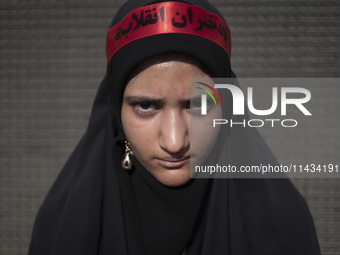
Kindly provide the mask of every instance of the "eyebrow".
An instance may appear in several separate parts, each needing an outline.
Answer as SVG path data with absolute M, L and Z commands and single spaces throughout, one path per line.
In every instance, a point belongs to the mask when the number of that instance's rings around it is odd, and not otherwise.
M 158 103 L 163 101 L 163 99 L 159 98 L 150 97 L 146 96 L 127 96 L 123 98 L 129 103 L 138 102 L 143 102 Z M 187 103 L 189 101 L 202 99 L 201 98 L 200 94 L 199 96 L 195 96 L 187 99 L 181 100 L 179 101 L 182 103 Z
M 124 98 L 128 103 L 135 102 L 141 102 L 145 101 L 150 102 L 159 102 L 163 100 L 159 98 L 148 97 L 146 96 L 127 96 Z
M 201 95 L 197 95 L 199 96 L 190 97 L 190 101 L 194 100 L 198 100 L 201 99 Z

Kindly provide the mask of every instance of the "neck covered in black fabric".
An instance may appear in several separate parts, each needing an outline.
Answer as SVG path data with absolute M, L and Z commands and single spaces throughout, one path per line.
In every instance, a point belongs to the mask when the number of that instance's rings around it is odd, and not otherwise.
M 167 187 L 160 183 L 135 160 L 135 165 L 136 171 L 132 174 L 123 172 L 121 177 L 126 179 L 124 185 L 121 189 L 123 193 L 123 204 L 126 208 L 135 225 L 135 230 L 138 236 L 138 241 L 143 248 L 145 254 L 170 254 L 179 254 L 188 244 L 191 239 L 195 237 L 197 225 L 200 224 L 200 216 L 203 212 L 206 205 L 210 186 L 210 179 L 193 180 L 185 185 L 175 188 Z M 134 199 L 135 203 L 131 203 Z

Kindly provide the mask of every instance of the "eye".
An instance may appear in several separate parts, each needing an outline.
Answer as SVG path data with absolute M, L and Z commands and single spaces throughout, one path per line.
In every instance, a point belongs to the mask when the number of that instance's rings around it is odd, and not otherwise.
M 136 105 L 137 107 L 142 109 L 143 110 L 153 110 L 154 106 L 152 103 L 148 102 L 144 102 L 140 103 Z
M 191 112 L 196 113 L 196 112 L 199 113 L 201 112 L 202 102 L 201 98 L 199 97 L 195 98 L 192 98 L 190 101 L 189 105 L 188 109 L 189 108 Z M 209 96 L 207 99 L 207 110 L 208 112 L 215 106 L 213 101 Z
M 139 102 L 136 102 L 132 103 L 133 110 L 137 113 L 143 115 L 151 114 L 158 110 L 159 108 L 157 104 L 157 103 L 150 101 L 143 101 Z
M 193 111 L 197 110 L 200 110 L 201 108 L 201 99 L 199 98 L 195 98 L 191 100 L 190 103 L 190 110 L 195 110 Z

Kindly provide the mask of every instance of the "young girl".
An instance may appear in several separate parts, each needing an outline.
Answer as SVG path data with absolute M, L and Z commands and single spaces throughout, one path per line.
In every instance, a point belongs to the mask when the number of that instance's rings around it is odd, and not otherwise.
M 96 254 L 197 255 L 224 254 L 228 255 L 265 254 L 281 255 L 320 254 L 318 243 L 312 219 L 304 200 L 287 179 L 190 179 L 190 160 L 204 161 L 205 156 L 214 152 L 215 156 L 237 164 L 244 162 L 268 163 L 276 161 L 257 133 L 248 129 L 225 133 L 225 141 L 231 144 L 229 152 L 215 153 L 214 148 L 219 141 L 217 137 L 202 137 L 202 147 L 197 149 L 190 146 L 190 114 L 194 109 L 190 105 L 190 79 L 195 78 L 234 77 L 230 67 L 231 45 L 230 31 L 222 16 L 211 4 L 204 0 L 170 1 L 130 0 L 119 11 L 113 19 L 107 38 L 107 71 L 97 93 L 87 131 L 68 161 L 49 193 L 38 214 L 33 232 L 29 254 L 34 255 Z

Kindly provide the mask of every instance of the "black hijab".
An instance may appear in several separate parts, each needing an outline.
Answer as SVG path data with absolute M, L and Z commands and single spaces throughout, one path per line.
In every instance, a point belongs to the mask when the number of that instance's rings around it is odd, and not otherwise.
M 95 255 L 182 254 L 192 255 L 225 254 L 237 255 L 256 254 L 263 255 L 270 254 L 281 255 L 320 254 L 318 243 L 312 219 L 304 200 L 292 185 L 288 179 L 195 179 L 180 187 L 170 188 L 161 184 L 134 158 L 134 171 L 126 171 L 122 169 L 124 132 L 121 126 L 120 113 L 122 98 L 127 75 L 137 64 L 155 55 L 170 52 L 177 52 L 190 55 L 206 65 L 214 77 L 231 77 L 230 56 L 218 45 L 212 41 L 195 35 L 174 33 L 150 36 L 133 41 L 120 48 L 109 60 L 106 74 L 98 90 L 86 132 L 64 167 L 40 209 L 34 226 L 29 255 L 63 255 L 68 254 Z M 236 165 L 246 162 L 267 163 L 275 163 L 276 161 L 258 134 L 251 128 L 230 131 L 228 135 L 229 143 L 240 145 L 228 151 L 228 160 Z M 119 10 L 110 26 L 118 24 L 128 13 L 139 7 L 155 3 L 149 0 L 130 0 Z M 211 4 L 203 0 L 189 0 L 185 2 L 202 8 L 223 18 Z M 226 158 L 226 154 L 219 157 Z

